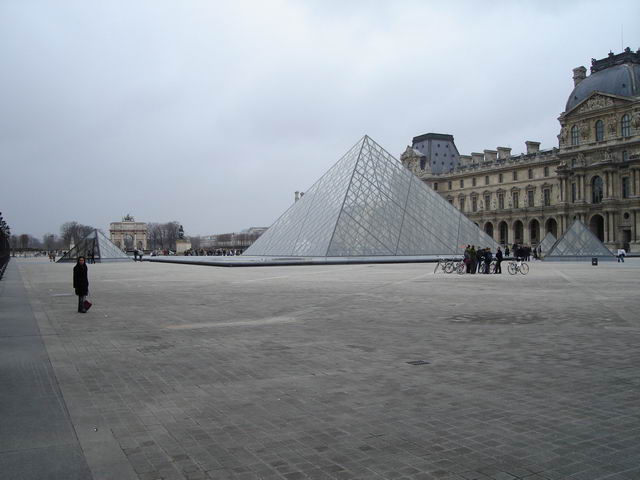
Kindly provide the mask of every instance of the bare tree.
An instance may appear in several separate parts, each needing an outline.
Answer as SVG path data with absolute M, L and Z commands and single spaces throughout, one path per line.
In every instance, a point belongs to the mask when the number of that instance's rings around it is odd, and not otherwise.
M 165 233 L 166 241 L 167 239 L 168 248 L 174 250 L 176 249 L 176 242 L 180 235 L 181 226 L 177 221 L 173 221 L 164 224 L 163 226 Z
M 160 223 L 147 223 L 147 240 L 149 248 L 154 249 L 165 249 L 164 240 L 164 232 Z
M 57 240 L 56 235 L 55 235 L 51 233 L 46 233 L 43 237 L 42 241 L 44 248 L 48 251 L 55 250 L 56 248 Z
M 70 221 L 63 224 L 60 229 L 61 237 L 63 241 L 65 248 L 70 248 L 71 243 L 77 243 L 86 236 L 94 230 L 94 227 L 89 226 L 80 224 L 75 221 Z
M 18 239 L 19 248 L 24 249 L 28 248 L 29 246 L 30 240 L 30 236 L 27 234 L 22 234 L 20 235 L 19 236 L 19 241 Z
M 200 236 L 192 236 L 194 237 L 190 237 L 191 248 L 196 249 L 200 249 L 201 245 L 201 240 Z

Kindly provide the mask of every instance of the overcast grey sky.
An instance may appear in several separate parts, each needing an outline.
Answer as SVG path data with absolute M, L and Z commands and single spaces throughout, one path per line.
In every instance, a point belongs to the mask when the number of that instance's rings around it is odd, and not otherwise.
M 0 210 L 15 234 L 59 233 L 61 223 L 74 220 L 108 230 L 108 225 L 130 212 L 138 221 L 180 221 L 189 235 L 231 232 L 252 226 L 268 226 L 292 203 L 294 190 L 305 190 L 363 135 L 368 134 L 397 158 L 415 135 L 432 132 L 453 134 L 461 155 L 503 145 L 522 153 L 525 140 L 541 140 L 543 149 L 557 146 L 558 118 L 572 89 L 572 68 L 621 50 L 621 42 L 635 50 L 640 47 L 640 1 L 431 2 L 427 1 L 243 1 L 149 0 L 70 1 L 0 0 Z

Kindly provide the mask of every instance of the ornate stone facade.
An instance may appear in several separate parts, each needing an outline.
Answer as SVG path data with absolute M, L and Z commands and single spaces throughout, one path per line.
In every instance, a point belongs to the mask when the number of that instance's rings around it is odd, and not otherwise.
M 550 230 L 557 238 L 565 232 L 575 218 L 579 218 L 612 250 L 623 247 L 630 251 L 640 251 L 640 53 L 627 50 L 619 55 L 610 54 L 605 60 L 592 60 L 591 75 L 586 78 L 584 66 L 574 70 L 574 89 L 566 105 L 573 105 L 559 116 L 560 129 L 557 148 L 540 151 L 538 142 L 527 142 L 527 154 L 511 155 L 510 149 L 501 147 L 468 156 L 461 155 L 458 166 L 447 173 L 437 174 L 415 167 L 419 157 L 409 148 L 401 157 L 403 162 L 495 239 L 504 245 L 516 243 L 536 246 Z M 627 72 L 632 90 L 625 82 Z
M 136 222 L 131 215 L 126 215 L 121 222 L 114 222 L 110 223 L 110 240 L 118 247 L 125 251 L 129 251 L 135 248 L 147 250 L 147 224 L 143 222 Z

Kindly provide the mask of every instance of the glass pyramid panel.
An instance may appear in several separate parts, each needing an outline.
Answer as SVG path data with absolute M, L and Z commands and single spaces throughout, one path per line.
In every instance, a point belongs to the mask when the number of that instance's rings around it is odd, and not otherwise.
M 554 244 L 557 240 L 555 236 L 550 232 L 548 232 L 540 243 L 539 245 L 540 251 L 544 254 L 546 254 Z
M 123 252 L 115 245 L 102 233 L 96 229 L 90 233 L 76 244 L 73 248 L 59 259 L 58 262 L 76 262 L 81 255 L 87 258 L 91 257 L 92 253 L 96 262 L 113 261 L 131 261 L 132 259 Z
M 295 256 L 325 256 L 344 198 L 346 191 L 363 144 L 362 139 L 354 146 L 296 202 L 255 242 L 245 251 L 244 255 L 253 255 L 270 256 L 274 255 Z
M 612 252 L 579 220 L 575 220 L 571 226 L 555 243 L 544 258 L 548 259 L 553 259 L 553 257 L 613 257 Z
M 466 217 L 407 169 L 397 160 L 371 139 L 365 136 L 288 210 L 246 251 L 244 255 L 263 256 L 277 255 L 290 256 L 384 256 L 407 255 L 441 255 L 462 254 L 466 243 L 495 249 L 498 245 Z

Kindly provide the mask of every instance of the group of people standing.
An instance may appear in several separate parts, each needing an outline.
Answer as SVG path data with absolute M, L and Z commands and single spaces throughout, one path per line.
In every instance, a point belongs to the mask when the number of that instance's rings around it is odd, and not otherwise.
M 489 247 L 483 249 L 479 247 L 477 248 L 473 245 L 467 245 L 466 250 L 465 248 L 463 261 L 466 267 L 466 272 L 471 274 L 480 273 L 489 274 L 491 264 L 494 259 L 494 256 Z M 500 246 L 498 247 L 495 256 L 496 263 L 494 273 L 497 274 L 501 274 L 501 263 L 503 259 L 503 253 Z

